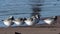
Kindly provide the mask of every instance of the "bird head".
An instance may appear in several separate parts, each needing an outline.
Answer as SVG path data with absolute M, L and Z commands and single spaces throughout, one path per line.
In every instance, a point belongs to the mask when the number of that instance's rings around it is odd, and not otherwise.
M 40 15 L 35 15 L 35 18 L 40 18 Z
M 5 20 L 0 20 L 3 21 Z
M 9 19 L 15 20 L 14 19 L 14 17 L 13 16 L 9 16 L 8 20 Z
M 9 16 L 9 18 L 13 18 L 13 16 Z
M 53 16 L 53 18 L 57 18 L 57 16 Z

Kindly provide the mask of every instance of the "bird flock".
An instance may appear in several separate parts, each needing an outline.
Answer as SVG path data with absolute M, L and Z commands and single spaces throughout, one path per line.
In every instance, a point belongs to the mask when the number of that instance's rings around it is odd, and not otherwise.
M 14 24 L 16 24 L 18 26 L 25 24 L 28 26 L 37 25 L 35 24 L 39 23 L 40 20 L 43 20 L 46 24 L 50 24 L 54 21 L 57 20 L 57 16 L 55 16 L 48 18 L 41 19 L 39 15 L 34 15 L 36 16 L 32 16 L 28 18 L 16 18 L 15 20 L 14 16 L 10 16 L 6 19 L 2 20 L 2 21 L 4 24 L 5 25 L 8 27 Z

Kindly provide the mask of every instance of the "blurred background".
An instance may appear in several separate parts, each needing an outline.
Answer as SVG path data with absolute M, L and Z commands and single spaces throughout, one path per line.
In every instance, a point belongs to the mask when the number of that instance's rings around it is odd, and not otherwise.
M 3 20 L 7 18 L 7 17 L 11 15 L 15 17 L 16 18 L 23 17 L 27 17 L 27 18 L 37 14 L 41 16 L 39 17 L 47 17 L 60 15 L 60 0 L 0 0 L 0 20 Z M 5 26 L 2 21 L 0 21 L 0 27 L 5 27 Z M 42 23 L 41 21 L 40 23 Z

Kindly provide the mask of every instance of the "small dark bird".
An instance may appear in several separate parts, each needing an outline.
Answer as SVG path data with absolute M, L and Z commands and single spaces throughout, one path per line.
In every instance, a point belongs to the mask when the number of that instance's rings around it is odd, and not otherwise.
M 15 32 L 15 34 L 20 34 L 22 33 Z

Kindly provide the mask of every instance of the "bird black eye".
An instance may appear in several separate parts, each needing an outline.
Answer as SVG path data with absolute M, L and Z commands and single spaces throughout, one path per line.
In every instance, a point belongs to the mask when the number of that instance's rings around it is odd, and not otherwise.
M 0 20 L 3 21 L 5 20 Z
M 12 20 L 14 20 L 14 17 L 12 17 Z
M 20 18 L 20 20 L 23 20 L 23 18 Z
M 27 20 L 25 17 L 24 20 Z
M 33 21 L 32 17 L 31 20 L 32 21 Z

